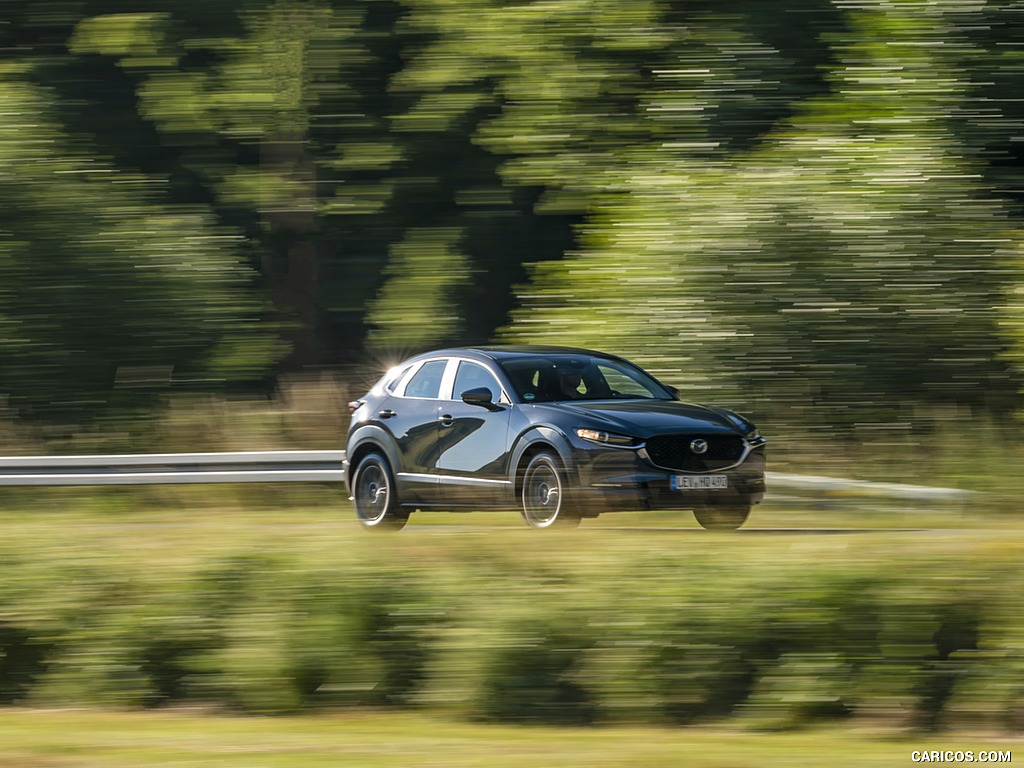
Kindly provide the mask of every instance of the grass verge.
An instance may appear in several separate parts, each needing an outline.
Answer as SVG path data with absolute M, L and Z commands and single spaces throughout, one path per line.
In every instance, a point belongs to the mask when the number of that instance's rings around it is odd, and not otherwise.
M 846 768 L 910 765 L 913 750 L 1019 751 L 1023 742 L 1002 737 L 961 734 L 915 737 L 878 728 L 824 728 L 791 733 L 762 733 L 720 728 L 563 728 L 465 724 L 414 714 L 353 713 L 282 718 L 219 716 L 186 712 L 9 711 L 0 712 L 0 766 L 6 768 L 139 768 L 179 766 L 194 768 L 458 768 L 535 768 L 542 765 L 586 766 L 596 768 L 753 768 L 840 765 Z
M 500 723 L 601 725 L 730 724 L 781 728 L 891 716 L 902 725 L 963 728 L 965 723 L 1013 732 L 1024 722 L 1024 633 L 1019 566 L 1024 550 L 1022 529 L 771 527 L 766 520 L 734 535 L 708 533 L 687 519 L 663 526 L 588 526 L 569 532 L 536 532 L 521 526 L 415 525 L 395 536 L 372 535 L 341 519 L 336 508 L 133 507 L 125 496 L 105 509 L 43 507 L 1 513 L 0 574 L 0 703 L 55 707 L 137 708 L 187 705 L 254 714 L 358 713 L 370 707 Z

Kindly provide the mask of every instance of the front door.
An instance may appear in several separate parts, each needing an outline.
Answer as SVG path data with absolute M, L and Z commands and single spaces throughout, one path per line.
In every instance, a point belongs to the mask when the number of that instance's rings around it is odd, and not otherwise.
M 463 506 L 489 507 L 511 499 L 511 484 L 508 480 L 507 435 L 510 417 L 510 407 L 495 376 L 484 366 L 468 360 L 460 360 L 456 371 L 450 399 L 441 402 L 439 411 L 436 468 L 439 484 L 437 490 L 442 503 Z M 492 406 L 471 405 L 461 401 L 461 394 L 465 391 L 483 387 L 492 392 Z

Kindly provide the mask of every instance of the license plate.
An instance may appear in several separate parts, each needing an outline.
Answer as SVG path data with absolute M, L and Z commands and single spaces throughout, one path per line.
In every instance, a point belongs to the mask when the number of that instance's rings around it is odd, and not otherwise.
M 670 482 L 672 490 L 716 490 L 725 489 L 728 487 L 726 475 L 689 475 L 685 476 L 672 476 Z

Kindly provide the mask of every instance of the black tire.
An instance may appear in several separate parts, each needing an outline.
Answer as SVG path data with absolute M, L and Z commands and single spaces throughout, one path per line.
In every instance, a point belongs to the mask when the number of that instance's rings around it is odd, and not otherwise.
M 531 458 L 523 475 L 521 515 L 527 524 L 534 528 L 569 528 L 579 526 L 580 516 L 574 509 L 564 470 L 558 458 L 549 452 L 541 452 Z
M 352 484 L 352 491 L 357 517 L 362 525 L 368 529 L 399 530 L 405 526 L 409 513 L 400 507 L 390 466 L 386 458 L 379 453 L 370 453 L 360 461 L 353 475 Z
M 736 504 L 738 505 L 710 505 L 699 507 L 693 510 L 697 522 L 706 530 L 727 531 L 736 530 L 744 524 L 748 518 L 751 510 L 751 505 Z

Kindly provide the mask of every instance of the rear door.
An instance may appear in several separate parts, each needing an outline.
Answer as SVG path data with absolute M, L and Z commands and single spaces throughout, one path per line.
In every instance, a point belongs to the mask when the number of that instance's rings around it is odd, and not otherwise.
M 394 437 L 400 456 L 401 466 L 395 469 L 399 495 L 403 501 L 415 501 L 429 504 L 436 501 L 438 481 L 435 466 L 436 461 L 440 406 L 438 400 L 448 358 L 436 358 L 422 363 L 398 388 L 392 397 L 383 404 L 380 416 Z

